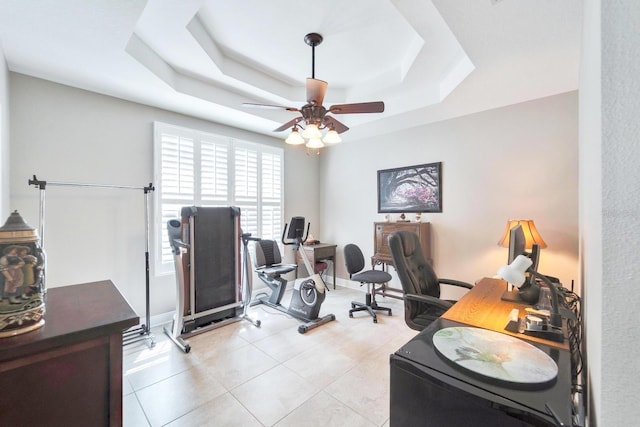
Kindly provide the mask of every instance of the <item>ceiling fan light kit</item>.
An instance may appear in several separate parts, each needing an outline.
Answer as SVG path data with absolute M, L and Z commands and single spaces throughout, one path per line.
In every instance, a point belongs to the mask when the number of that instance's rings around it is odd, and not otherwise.
M 303 130 L 302 135 L 302 137 L 308 139 L 317 139 L 321 138 L 322 135 L 317 125 L 312 123 L 311 123 L 307 125 L 307 127 Z
M 276 108 L 299 112 L 300 116 L 286 123 L 273 131 L 280 132 L 291 128 L 291 132 L 285 140 L 286 144 L 299 145 L 306 143 L 306 148 L 318 149 L 324 147 L 324 143 L 333 144 L 341 142 L 340 133 L 346 132 L 349 128 L 327 113 L 335 114 L 380 113 L 384 111 L 384 105 L 383 101 L 334 105 L 327 109 L 322 105 L 328 84 L 324 81 L 315 79 L 315 47 L 323 42 L 323 37 L 317 33 L 310 33 L 304 36 L 305 43 L 312 47 L 312 76 L 306 80 L 307 103 L 300 108 L 250 103 L 242 104 L 248 107 Z M 323 139 L 321 130 L 329 129 Z M 298 132 L 299 127 L 303 129 L 302 133 Z
M 306 145 L 307 148 L 316 149 L 322 148 L 325 146 L 323 142 L 318 138 L 310 138 Z
M 290 135 L 285 139 L 285 143 L 292 145 L 300 145 L 305 143 L 305 141 L 303 137 L 299 133 L 296 125 L 295 125 Z
M 338 143 L 342 141 L 340 137 L 337 132 L 333 129 L 330 129 L 327 133 L 323 139 L 324 144 L 325 143 L 332 144 Z

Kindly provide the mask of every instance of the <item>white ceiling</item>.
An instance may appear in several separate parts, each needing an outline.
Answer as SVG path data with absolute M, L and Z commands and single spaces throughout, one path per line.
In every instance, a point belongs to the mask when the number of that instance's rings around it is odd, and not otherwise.
M 385 101 L 385 113 L 335 116 L 352 129 L 342 137 L 347 141 L 577 89 L 582 17 L 582 0 L 312 0 L 0 0 L 0 44 L 10 70 L 44 79 L 270 135 L 286 137 L 286 131 L 275 135 L 272 130 L 297 116 L 293 111 L 243 108 L 243 101 L 299 107 L 305 103 L 305 79 L 311 76 L 311 49 L 303 40 L 306 33 L 319 32 L 325 39 L 315 50 L 315 77 L 329 83 L 324 105 L 353 102 Z

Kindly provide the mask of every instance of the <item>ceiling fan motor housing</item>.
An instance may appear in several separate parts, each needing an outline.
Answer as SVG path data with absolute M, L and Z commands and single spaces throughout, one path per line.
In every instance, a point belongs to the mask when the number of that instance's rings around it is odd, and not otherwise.
M 318 126 L 322 124 L 324 118 L 327 111 L 323 106 L 319 105 L 313 105 L 307 104 L 301 108 L 301 113 L 303 117 L 306 124 L 314 124 Z

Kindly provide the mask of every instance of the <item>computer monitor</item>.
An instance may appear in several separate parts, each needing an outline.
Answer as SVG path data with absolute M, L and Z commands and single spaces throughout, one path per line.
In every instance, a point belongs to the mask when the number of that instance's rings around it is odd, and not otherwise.
M 511 264 L 518 255 L 524 255 L 529 257 L 532 262 L 531 270 L 537 271 L 540 254 L 540 246 L 537 244 L 533 244 L 530 253 L 526 251 L 526 238 L 523 229 L 521 225 L 517 225 L 510 229 L 509 238 L 509 251 L 507 264 Z
M 509 234 L 509 246 L 508 259 L 507 264 L 511 264 L 517 256 L 522 255 L 527 255 L 526 250 L 526 240 L 524 232 L 521 225 L 519 224 L 510 229 Z
M 517 256 L 522 255 L 529 257 L 532 261 L 532 265 L 530 269 L 537 271 L 540 251 L 539 245 L 534 244 L 531 253 L 526 252 L 526 240 L 524 232 L 521 225 L 517 225 L 510 229 L 509 236 L 509 243 L 508 264 L 511 264 Z M 524 284 L 519 289 L 507 290 L 502 295 L 502 300 L 531 304 L 536 303 L 539 295 L 539 285 L 536 284 L 534 279 L 531 275 Z

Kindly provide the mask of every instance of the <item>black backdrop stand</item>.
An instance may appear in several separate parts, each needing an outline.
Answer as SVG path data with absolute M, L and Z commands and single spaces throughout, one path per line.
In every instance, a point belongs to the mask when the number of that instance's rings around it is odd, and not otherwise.
M 149 256 L 149 238 L 150 234 L 149 223 L 149 194 L 155 190 L 151 182 L 145 187 L 133 186 L 111 185 L 48 181 L 37 179 L 35 174 L 32 179 L 27 180 L 29 185 L 33 185 L 40 190 L 39 227 L 40 244 L 44 251 L 45 221 L 45 191 L 47 186 L 70 186 L 83 187 L 106 188 L 128 189 L 143 190 L 144 197 L 145 231 L 145 305 L 146 323 L 129 329 L 123 333 L 123 345 L 127 345 L 143 339 L 147 340 L 147 344 L 151 347 L 155 346 L 155 341 L 150 329 L 150 279 Z M 45 266 L 44 288 L 46 293 L 46 264 Z

